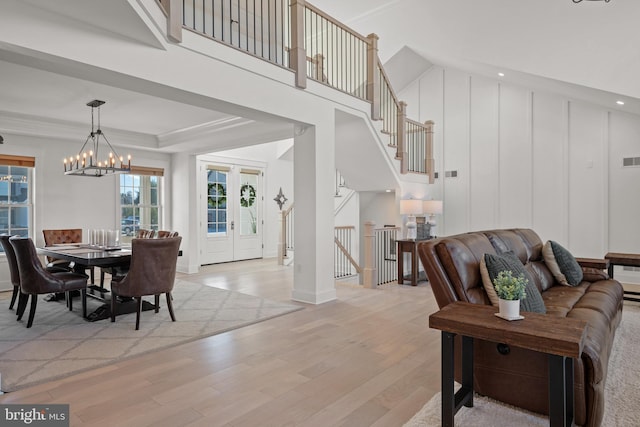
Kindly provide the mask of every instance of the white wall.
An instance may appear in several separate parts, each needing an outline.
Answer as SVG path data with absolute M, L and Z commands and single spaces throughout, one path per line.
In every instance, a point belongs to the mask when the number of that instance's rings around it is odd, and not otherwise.
M 472 230 L 514 227 L 530 227 L 537 231 L 543 240 L 554 239 L 569 248 L 576 256 L 601 257 L 608 251 L 640 252 L 640 222 L 640 201 L 636 196 L 640 190 L 640 168 L 622 168 L 622 157 L 640 156 L 640 117 L 532 88 L 521 87 L 454 69 L 433 67 L 399 94 L 400 99 L 409 100 L 408 114 L 421 120 L 435 120 L 436 168 L 441 175 L 428 191 L 436 197 L 441 191 L 444 198 L 444 219 L 439 225 L 439 233 L 446 235 Z M 443 171 L 458 170 L 458 178 L 444 178 Z

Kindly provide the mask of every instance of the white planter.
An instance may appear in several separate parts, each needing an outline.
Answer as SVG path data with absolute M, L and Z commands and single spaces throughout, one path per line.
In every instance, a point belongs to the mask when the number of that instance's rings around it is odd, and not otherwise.
M 520 313 L 520 300 L 509 300 L 499 299 L 499 312 L 502 317 L 510 319 L 514 319 L 519 317 Z

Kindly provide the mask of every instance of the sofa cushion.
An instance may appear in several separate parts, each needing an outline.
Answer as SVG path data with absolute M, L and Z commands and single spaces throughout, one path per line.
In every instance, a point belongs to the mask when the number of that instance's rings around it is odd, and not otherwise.
M 520 300 L 520 307 L 522 311 L 531 312 L 546 313 L 546 309 L 542 297 L 531 276 L 526 270 L 519 258 L 512 251 L 508 251 L 498 255 L 486 253 L 481 259 L 480 268 L 484 288 L 489 298 L 493 305 L 498 305 L 498 297 L 493 285 L 493 281 L 501 271 L 510 270 L 516 278 L 521 275 L 526 279 L 526 298 Z
M 525 243 L 520 236 L 511 230 L 491 230 L 484 233 L 490 241 L 495 250 L 496 253 L 501 254 L 509 251 L 513 252 L 520 261 L 525 265 L 528 261 L 528 251 Z
M 567 286 L 577 286 L 583 281 L 583 272 L 581 267 L 571 253 L 566 249 L 556 242 L 550 240 L 545 243 L 542 251 L 545 262 L 557 281 L 561 284 Z
M 477 233 L 468 233 L 453 239 L 443 238 L 438 240 L 435 250 L 453 292 L 458 300 L 474 303 L 488 304 L 478 266 L 483 253 L 494 251 L 488 239 L 484 235 Z

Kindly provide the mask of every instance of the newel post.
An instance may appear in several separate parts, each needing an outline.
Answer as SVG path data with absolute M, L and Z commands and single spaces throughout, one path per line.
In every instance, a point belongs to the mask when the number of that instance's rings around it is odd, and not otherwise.
M 397 147 L 396 158 L 401 159 L 401 165 L 400 170 L 401 174 L 406 174 L 408 167 L 408 156 L 406 144 L 406 108 L 407 104 L 403 101 L 400 101 L 398 106 L 397 115 L 397 127 L 396 131 L 397 139 Z
M 290 66 L 295 72 L 295 82 L 296 86 L 303 89 L 307 87 L 306 60 L 306 53 L 304 47 L 304 35 L 305 31 L 304 24 L 305 0 L 291 0 L 291 39 L 290 62 Z
M 168 15 L 167 24 L 167 35 L 170 40 L 175 42 L 182 43 L 183 10 L 182 0 L 163 0 L 162 3 Z
M 435 170 L 435 161 L 433 155 L 433 133 L 434 121 L 429 120 L 425 122 L 426 132 L 426 145 L 425 150 L 426 156 L 425 160 L 426 164 L 425 165 L 428 176 L 428 183 L 433 184 L 435 180 L 434 178 Z
M 371 116 L 372 120 L 380 120 L 380 75 L 377 69 L 378 63 L 378 43 L 379 37 L 373 33 L 367 36 L 368 41 L 367 56 L 367 100 L 371 101 L 372 107 Z
M 371 221 L 366 221 L 364 225 L 364 264 L 362 281 L 363 279 L 363 287 L 373 289 L 377 287 L 376 279 L 377 273 L 375 266 L 374 253 L 375 255 L 375 231 L 374 233 L 375 222 Z

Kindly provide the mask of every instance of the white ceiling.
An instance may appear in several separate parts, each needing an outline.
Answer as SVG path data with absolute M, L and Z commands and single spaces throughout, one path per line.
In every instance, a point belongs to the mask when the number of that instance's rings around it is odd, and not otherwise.
M 606 100 L 614 109 L 616 98 L 634 104 L 640 97 L 640 44 L 640 0 L 585 1 L 577 4 L 569 0 L 314 0 L 310 2 L 365 35 L 374 32 L 379 36 L 379 54 L 384 63 L 406 46 L 432 63 L 460 68 L 496 77 L 498 71 L 505 72 L 505 78 L 525 79 L 529 81 L 547 79 L 555 83 L 564 82 L 590 89 L 596 89 L 595 93 L 607 92 L 609 96 Z
M 0 60 L 0 67 L 3 75 L 11 78 L 0 78 L 0 92 L 2 99 L 1 109 L 16 114 L 46 117 L 51 120 L 78 123 L 85 123 L 88 131 L 91 123 L 91 109 L 85 104 L 94 99 L 107 101 L 101 108 L 102 125 L 105 129 L 116 126 L 122 130 L 157 135 L 231 117 L 221 113 L 131 91 L 11 63 Z

